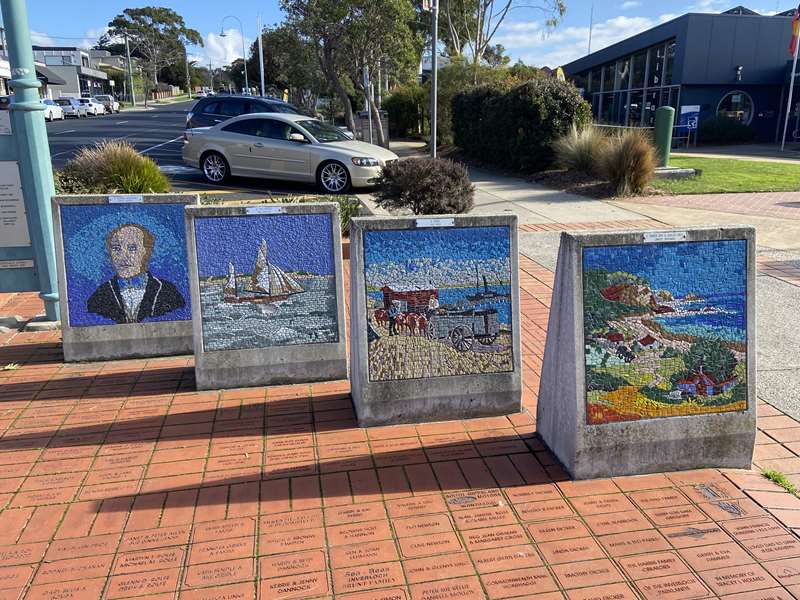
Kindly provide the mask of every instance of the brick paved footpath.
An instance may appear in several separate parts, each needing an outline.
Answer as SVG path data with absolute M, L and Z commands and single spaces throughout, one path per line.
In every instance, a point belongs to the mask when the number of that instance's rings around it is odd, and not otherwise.
M 351 598 L 355 600 L 592 599 L 684 599 L 722 596 L 752 600 L 800 598 L 800 501 L 752 471 L 707 470 L 571 482 L 535 435 L 535 406 L 553 274 L 523 256 L 521 280 L 525 412 L 504 417 L 366 429 L 357 428 L 346 382 L 205 392 L 194 392 L 191 357 L 84 364 L 61 363 L 58 333 L 0 333 L 0 366 L 19 362 L 20 368 L 0 371 L 0 599 L 59 599 L 131 598 L 199 600 Z M 761 403 L 756 464 L 800 475 L 800 423 Z M 34 314 L 42 309 L 32 294 L 0 295 L 0 312 Z

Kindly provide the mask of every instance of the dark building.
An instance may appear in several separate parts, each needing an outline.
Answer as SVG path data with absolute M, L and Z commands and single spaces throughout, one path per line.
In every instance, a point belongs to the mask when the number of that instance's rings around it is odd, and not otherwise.
M 774 141 L 779 139 L 791 70 L 791 58 L 788 51 L 791 35 L 791 11 L 773 16 L 763 16 L 743 7 L 737 7 L 720 14 L 686 14 L 565 65 L 565 73 L 582 89 L 597 122 L 636 126 L 653 126 L 656 108 L 666 105 L 675 107 L 677 122 L 683 106 L 686 113 L 692 107 L 699 107 L 699 123 L 719 113 L 737 119 L 753 128 L 759 141 Z M 797 128 L 796 117 L 791 117 L 787 140 Z M 800 90 L 795 89 L 795 102 L 800 101 Z

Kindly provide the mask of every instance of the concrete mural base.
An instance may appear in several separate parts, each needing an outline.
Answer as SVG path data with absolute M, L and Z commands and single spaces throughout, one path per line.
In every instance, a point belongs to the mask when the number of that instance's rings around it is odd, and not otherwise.
M 653 232 L 617 232 L 597 234 L 562 234 L 552 300 L 537 408 L 537 432 L 575 480 L 713 467 L 750 469 L 756 432 L 755 355 L 755 231 L 751 228 L 724 228 Z M 585 339 L 584 274 L 584 253 L 590 248 L 665 243 L 723 241 L 739 240 L 747 250 L 741 267 L 746 281 L 746 355 L 746 402 L 744 410 L 675 416 L 637 416 L 632 420 L 593 422 L 588 410 L 587 373 L 591 347 Z M 708 401 L 710 397 L 692 396 L 691 400 L 696 407 Z M 628 364 L 621 362 L 621 369 L 630 369 L 637 361 L 633 360 Z M 612 349 L 624 356 L 629 349 Z M 648 350 L 641 350 L 639 360 L 643 359 Z M 660 350 L 658 356 L 667 356 L 666 350 Z
M 346 379 L 348 375 L 342 265 L 342 249 L 338 205 L 332 203 L 193 207 L 186 210 L 186 229 L 190 273 L 196 384 L 199 390 L 313 382 Z M 261 272 L 277 286 L 282 277 L 306 287 L 302 290 L 269 300 L 263 288 L 259 299 L 253 290 L 257 272 Z M 324 240 L 315 238 L 301 223 L 296 237 L 285 237 L 275 218 L 288 227 L 293 217 L 325 219 Z M 312 270 L 303 257 L 326 255 L 327 281 L 323 291 L 316 292 Z M 323 318 L 328 337 L 319 340 L 318 318 Z M 322 317 L 310 309 L 312 300 L 323 302 Z M 218 248 L 213 246 L 216 240 L 223 244 Z M 223 260 L 216 255 L 228 252 Z
M 427 218 L 394 218 L 366 217 L 352 219 L 350 227 L 350 265 L 351 381 L 352 395 L 360 426 L 368 426 L 448 420 L 510 414 L 521 410 L 521 374 L 517 236 L 516 216 L 443 216 Z M 459 230 L 468 241 L 471 228 L 486 228 L 504 232 L 506 241 L 504 261 L 508 279 L 500 278 L 493 290 L 501 289 L 508 322 L 493 330 L 496 336 L 482 337 L 486 332 L 483 315 L 474 322 L 465 299 L 486 296 L 483 308 L 490 304 L 492 292 L 486 279 L 476 282 L 478 268 L 471 266 L 465 274 L 449 276 L 465 278 L 458 286 L 436 271 L 437 259 L 426 255 L 433 244 L 403 240 L 404 235 L 441 232 L 443 256 L 452 271 L 459 258 L 458 251 L 448 252 L 447 236 Z M 403 258 L 397 245 L 387 246 L 386 259 L 387 273 L 398 273 L 398 265 L 405 265 L 429 290 L 420 291 L 420 285 L 405 285 L 388 274 L 386 280 L 368 282 L 368 274 L 375 266 L 369 240 L 388 231 L 394 236 L 392 244 L 408 244 L 418 253 Z M 427 370 L 433 371 L 432 363 L 449 361 L 469 370 L 470 355 L 480 357 L 482 352 L 504 358 L 502 372 L 476 372 L 454 375 L 414 375 L 409 363 L 421 356 Z M 394 334 L 383 319 L 381 303 L 390 306 L 395 302 L 389 298 L 406 298 L 397 301 L 407 315 L 414 315 L 419 321 Z M 471 347 L 458 349 L 453 333 L 459 323 L 470 328 L 475 337 Z M 425 294 L 438 296 L 437 311 L 426 310 L 430 298 Z M 448 305 L 455 295 L 462 295 L 459 311 Z M 381 350 L 394 347 L 395 351 L 375 356 L 376 346 L 385 343 Z M 413 294 L 422 294 L 421 306 L 412 309 Z M 394 364 L 395 376 L 387 374 L 383 367 Z M 384 284 L 379 296 L 375 289 Z
M 158 205 L 171 205 L 176 208 L 170 225 L 160 224 L 150 216 L 150 222 L 163 227 L 160 231 L 174 234 L 169 241 L 157 238 L 151 243 L 147 260 L 155 261 L 160 245 L 170 243 L 169 250 L 162 250 L 161 254 L 167 257 L 175 270 L 182 273 L 182 285 L 173 277 L 165 277 L 158 271 L 160 264 L 150 264 L 147 270 L 161 277 L 159 286 L 188 285 L 188 268 L 177 256 L 185 252 L 184 228 L 175 216 L 182 214 L 183 206 L 199 204 L 199 196 L 187 194 L 147 194 L 143 195 L 77 195 L 55 196 L 53 200 L 53 210 L 60 303 L 64 358 L 66 362 L 103 360 L 188 354 L 192 353 L 192 327 L 188 312 L 189 308 L 188 289 L 181 309 L 186 313 L 181 320 L 169 320 L 169 312 L 159 320 L 147 320 L 139 322 L 115 323 L 108 319 L 94 323 L 78 322 L 72 302 L 86 305 L 86 297 L 78 298 L 78 291 L 70 287 L 69 281 L 76 269 L 74 256 L 102 256 L 108 262 L 107 253 L 111 252 L 110 240 L 99 235 L 127 223 L 138 223 L 136 216 L 139 206 L 148 211 Z M 82 208 L 99 211 L 108 206 L 109 216 L 113 210 L 126 210 L 113 221 L 108 215 L 93 213 L 97 218 L 95 222 L 78 223 L 84 229 L 72 232 L 76 237 L 94 227 L 85 239 L 92 239 L 94 243 L 72 238 L 65 239 L 65 225 L 62 213 L 62 208 Z M 109 277 L 115 274 L 106 264 L 91 262 L 82 266 L 84 279 L 92 270 L 97 279 L 93 284 L 99 290 L 104 287 L 111 288 Z M 81 306 L 81 319 L 86 320 L 88 316 L 85 306 Z M 76 243 L 77 250 L 67 247 L 72 243 Z

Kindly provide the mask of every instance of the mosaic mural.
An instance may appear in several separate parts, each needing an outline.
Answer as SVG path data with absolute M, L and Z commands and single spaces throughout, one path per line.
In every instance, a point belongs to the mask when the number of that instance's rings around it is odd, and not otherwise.
M 310 214 L 306 215 L 256 215 L 195 218 L 195 241 L 199 280 L 203 343 L 204 351 L 231 350 L 317 343 L 338 342 L 338 325 L 332 223 L 331 214 Z
M 457 227 L 428 229 L 378 230 L 364 231 L 364 261 L 367 302 L 369 376 L 371 381 L 397 380 L 513 371 L 512 342 L 512 305 L 510 237 L 509 227 Z
M 76 327 L 166 321 L 190 320 L 191 316 L 189 302 L 184 220 L 184 204 L 147 204 L 125 205 L 98 204 L 94 205 L 61 205 L 60 210 L 70 326 Z
M 746 240 L 666 243 L 583 248 L 583 292 L 587 422 L 591 424 L 747 410 L 746 296 Z

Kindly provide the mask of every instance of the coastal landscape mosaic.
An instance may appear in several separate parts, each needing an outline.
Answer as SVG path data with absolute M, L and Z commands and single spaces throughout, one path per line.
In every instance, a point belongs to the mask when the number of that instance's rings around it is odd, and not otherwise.
M 268 215 L 201 217 L 195 218 L 195 240 L 199 282 L 203 343 L 204 351 L 234 350 L 317 343 L 338 342 L 337 302 L 331 214 L 292 215 Z
M 664 243 L 584 248 L 582 261 L 587 423 L 597 424 L 655 418 L 747 410 L 747 325 L 746 320 L 747 282 L 746 278 L 747 248 L 745 240 Z
M 367 294 L 367 317 L 369 376 L 371 381 L 401 380 L 458 375 L 513 372 L 512 335 L 512 284 L 509 227 L 455 227 L 444 228 L 364 231 L 364 272 Z

